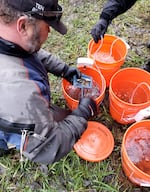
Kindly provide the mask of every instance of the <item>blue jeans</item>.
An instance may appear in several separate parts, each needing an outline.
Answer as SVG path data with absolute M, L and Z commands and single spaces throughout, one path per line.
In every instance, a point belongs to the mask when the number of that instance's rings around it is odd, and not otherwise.
M 9 133 L 2 131 L 0 131 L 0 148 L 5 149 L 3 150 L 8 150 L 8 145 L 7 145 L 8 143 L 12 144 L 16 146 L 16 149 L 20 149 L 21 136 L 22 135 L 13 133 Z

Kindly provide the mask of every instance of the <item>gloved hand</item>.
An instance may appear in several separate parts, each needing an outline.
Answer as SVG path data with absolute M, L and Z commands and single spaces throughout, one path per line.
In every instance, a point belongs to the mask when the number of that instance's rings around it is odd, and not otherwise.
M 86 119 L 87 120 L 91 117 L 97 114 L 97 108 L 96 104 L 94 100 L 90 98 L 81 98 L 79 102 L 78 108 L 74 110 L 74 111 L 70 114 L 82 117 Z
M 98 43 L 99 40 L 103 37 L 104 37 L 104 35 L 107 30 L 109 23 L 110 22 L 106 20 L 101 18 L 93 28 L 92 27 L 91 34 L 92 36 L 94 41 L 96 42 L 94 43 Z
M 81 72 L 75 67 L 68 67 L 63 74 L 63 78 L 64 78 L 71 83 L 73 83 L 73 76 L 75 75 L 78 77 L 76 78 L 81 78 Z

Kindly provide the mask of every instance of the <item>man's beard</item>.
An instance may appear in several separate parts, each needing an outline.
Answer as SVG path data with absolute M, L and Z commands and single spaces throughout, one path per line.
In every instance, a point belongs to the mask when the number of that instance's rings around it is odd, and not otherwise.
M 30 39 L 29 39 L 27 43 L 28 51 L 29 53 L 33 53 L 38 51 L 40 49 L 41 45 L 39 37 L 40 37 L 40 33 L 38 28 L 37 28 L 35 24 L 34 28 L 34 32 Z

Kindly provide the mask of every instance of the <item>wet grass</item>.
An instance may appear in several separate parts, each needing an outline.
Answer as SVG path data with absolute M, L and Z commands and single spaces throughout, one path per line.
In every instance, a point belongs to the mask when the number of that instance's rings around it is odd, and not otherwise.
M 105 125 L 111 130 L 115 140 L 115 145 L 112 154 L 105 160 L 97 163 L 87 162 L 78 157 L 73 150 L 65 157 L 58 162 L 48 166 L 48 168 L 28 161 L 21 163 L 19 153 L 13 152 L 8 156 L 1 157 L 0 162 L 0 192 L 82 192 L 140 192 L 149 191 L 145 188 L 141 188 L 133 185 L 126 177 L 121 166 L 121 148 L 122 138 L 125 131 L 128 127 L 115 122 L 109 114 L 108 97 L 108 91 L 107 89 L 105 98 L 100 107 L 100 113 L 93 120 L 103 123 Z M 76 65 L 77 58 L 82 56 L 87 57 L 87 45 L 91 38 L 90 30 L 98 19 L 104 0 L 99 1 L 93 0 L 94 1 L 86 0 L 79 1 L 77 0 L 62 0 L 60 1 L 64 8 L 64 14 L 63 19 L 67 25 L 68 29 L 68 35 L 62 36 L 52 29 L 48 40 L 43 47 L 47 50 L 58 56 L 68 64 L 72 65 Z M 149 4 L 147 0 L 142 0 L 137 2 L 134 7 L 124 14 L 116 18 L 111 24 L 108 29 L 108 33 L 120 36 L 126 40 L 130 47 L 125 63 L 122 67 L 130 67 L 135 66 L 140 67 L 149 57 L 149 49 L 146 48 L 146 44 L 150 39 L 150 28 L 149 23 L 150 19 Z M 64 107 L 66 106 L 61 90 L 61 80 L 50 74 L 50 79 L 52 91 L 53 102 Z M 56 79 L 59 83 L 56 83 Z

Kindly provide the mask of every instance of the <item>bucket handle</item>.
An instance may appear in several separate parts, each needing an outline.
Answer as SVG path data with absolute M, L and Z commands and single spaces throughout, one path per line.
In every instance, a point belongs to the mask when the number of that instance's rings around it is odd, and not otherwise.
M 93 63 L 94 63 L 96 68 L 99 73 L 100 77 L 102 77 L 103 76 L 100 69 L 97 65 L 95 61 L 95 54 L 92 56 L 94 56 L 93 59 Z M 102 35 L 101 38 L 101 42 L 98 48 L 95 53 L 97 53 L 101 48 L 103 44 L 104 39 Z M 92 41 L 92 46 L 91 44 L 90 53 L 92 49 L 94 44 L 94 41 Z M 104 78 L 102 84 L 103 85 L 105 84 L 103 83 L 105 80 Z M 117 40 L 119 39 L 114 39 Z M 112 50 L 112 45 L 111 48 Z M 109 55 L 108 57 L 110 57 Z M 114 43 L 114 42 L 113 41 L 113 43 Z M 112 53 L 111 52 L 111 54 L 112 54 Z M 102 88 L 103 90 L 103 87 Z
M 119 40 L 120 40 L 120 38 L 116 38 L 112 43 L 110 49 L 110 53 L 108 57 L 104 57 L 107 59 L 109 59 L 112 55 L 112 50 L 115 43 Z M 94 57 L 94 62 L 95 60 L 95 55 L 99 50 L 100 52 L 100 50 L 102 47 L 104 40 L 103 36 L 101 36 L 101 42 L 99 46 L 95 52 Z M 93 48 L 94 42 L 93 40 L 90 50 L 90 53 L 92 48 Z
M 104 39 L 102 35 L 101 38 L 101 42 L 95 53 L 97 53 L 102 47 Z M 94 42 L 93 40 L 92 44 L 91 49 L 93 48 Z M 95 57 L 94 55 L 94 59 L 95 61 Z M 90 51 L 91 53 L 91 50 Z
M 141 83 L 137 85 L 132 94 L 130 100 L 131 105 L 133 103 L 133 99 L 135 95 L 136 92 L 141 85 L 146 85 L 146 86 L 150 92 L 150 87 L 147 83 L 143 82 L 141 82 Z
M 97 65 L 95 61 L 95 54 L 93 56 L 93 63 L 95 63 L 95 66 L 100 75 L 101 78 L 102 75 L 101 70 L 100 69 Z M 114 40 L 111 46 L 110 50 L 110 54 L 107 58 L 111 57 L 112 53 L 112 51 L 113 47 L 117 40 L 121 39 L 119 38 L 118 38 Z M 96 53 L 102 48 L 103 43 L 104 39 L 102 35 L 101 37 L 101 42 L 95 53 Z M 92 43 L 91 47 L 89 51 L 91 52 L 92 49 L 94 45 L 94 41 L 92 41 Z
M 141 120 L 149 117 L 150 115 L 150 106 L 148 107 L 147 107 L 138 111 L 135 115 L 131 115 L 130 117 L 124 118 L 124 115 L 125 111 L 123 111 L 121 118 L 121 120 L 123 120 L 127 122 L 130 120 L 133 120 L 137 122 Z M 148 89 L 150 92 L 150 87 L 147 83 L 143 82 L 141 82 L 141 83 L 137 85 L 135 89 L 134 89 L 130 99 L 130 103 L 132 104 L 133 103 L 133 99 L 135 95 L 136 92 L 141 85 L 145 85 Z

